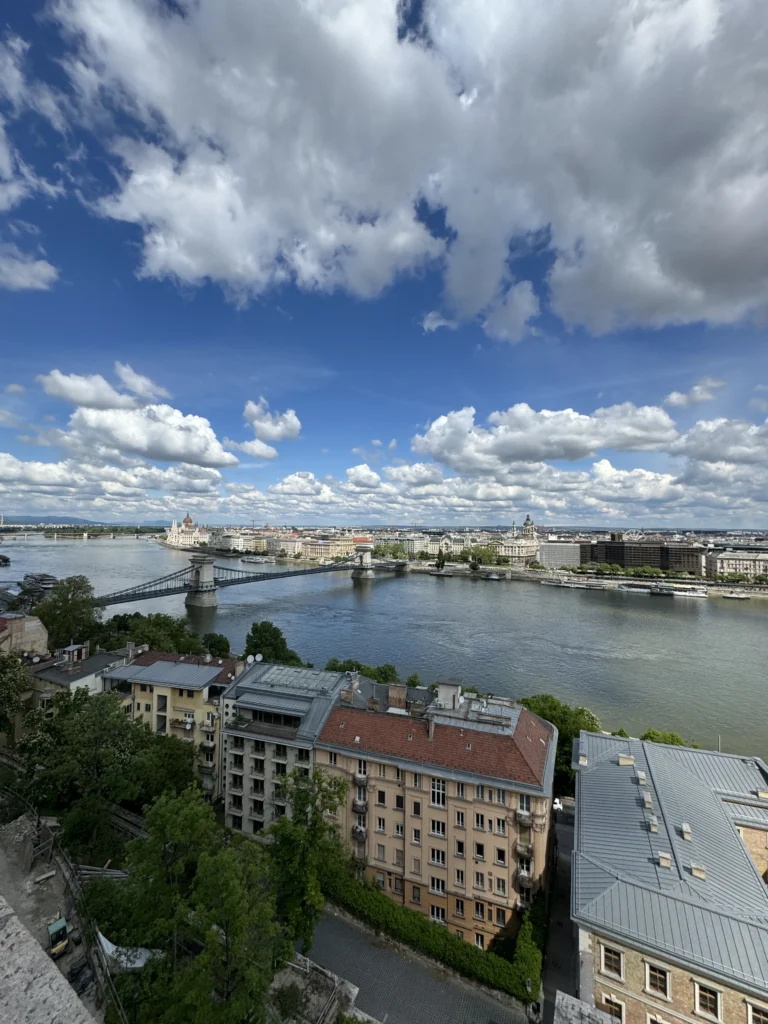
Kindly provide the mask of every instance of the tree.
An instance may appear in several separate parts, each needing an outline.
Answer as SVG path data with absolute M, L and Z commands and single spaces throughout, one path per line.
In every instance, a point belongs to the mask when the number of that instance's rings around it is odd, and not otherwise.
M 678 746 L 688 746 L 679 734 L 671 731 L 662 731 L 654 729 L 648 729 L 640 738 L 641 740 L 656 743 Z
M 187 619 L 158 613 L 146 615 L 133 613 L 114 616 L 101 626 L 99 641 L 102 646 L 108 649 L 123 647 L 128 641 L 138 645 L 147 644 L 151 650 L 163 652 L 200 655 L 204 653 L 204 648 L 199 636 L 191 630 Z
M 50 648 L 55 650 L 72 642 L 84 643 L 93 639 L 98 635 L 101 611 L 94 603 L 93 587 L 86 576 L 73 576 L 57 581 L 45 599 L 34 608 L 33 612 L 43 623 L 48 631 Z
M 423 685 L 418 673 L 414 673 L 406 679 L 406 685 L 409 687 L 419 687 Z
M 336 658 L 332 658 L 325 664 L 325 671 L 336 672 L 356 672 L 377 682 L 385 684 L 398 681 L 399 676 L 396 667 L 389 662 L 377 667 L 365 664 L 353 659 L 342 661 Z
M 230 653 L 230 644 L 229 640 L 224 634 L 218 633 L 205 633 L 202 638 L 202 643 L 208 650 L 212 657 L 219 658 L 229 657 Z
M 344 779 L 327 775 L 317 767 L 307 776 L 296 767 L 283 784 L 283 791 L 291 810 L 291 816 L 280 816 L 269 828 L 272 841 L 268 848 L 277 901 L 277 915 L 291 941 L 301 940 L 303 952 L 307 954 L 311 948 L 315 929 L 323 908 L 322 879 L 327 872 L 339 870 L 344 856 L 335 828 L 329 822 L 326 815 L 339 807 L 345 798 L 346 784 Z
M 435 563 L 438 570 L 441 570 L 445 567 L 446 561 L 442 548 L 439 548 Z
M 254 622 L 246 638 L 245 656 L 261 654 L 264 661 L 293 666 L 302 666 L 303 662 L 297 653 L 288 647 L 287 642 L 281 630 L 270 621 L 266 620 L 259 622 Z
M 6 733 L 11 744 L 14 739 L 14 717 L 21 714 L 23 710 L 21 695 L 29 687 L 30 683 L 27 671 L 16 654 L 0 654 L 0 733 Z
M 601 723 L 591 710 L 583 707 L 573 707 L 548 694 L 544 694 L 522 699 L 521 703 L 530 711 L 555 725 L 558 730 L 554 786 L 556 794 L 572 794 L 574 789 L 574 773 L 571 767 L 571 759 L 573 743 L 582 730 L 598 733 L 601 729 Z

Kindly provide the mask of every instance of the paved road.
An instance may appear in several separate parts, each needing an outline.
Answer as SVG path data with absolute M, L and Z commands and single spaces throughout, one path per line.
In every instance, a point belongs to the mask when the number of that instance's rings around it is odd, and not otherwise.
M 544 1024 L 552 1024 L 557 989 L 569 994 L 576 995 L 577 952 L 573 926 L 570 917 L 571 856 L 574 830 L 572 825 L 558 823 L 556 827 L 558 844 L 558 861 L 551 907 L 549 938 L 544 971 Z
M 360 991 L 356 1004 L 360 1009 L 387 1024 L 526 1024 L 527 1018 L 523 1012 L 506 1007 L 492 997 L 438 969 L 432 970 L 388 945 L 378 941 L 367 931 L 334 914 L 326 914 L 317 928 L 311 958 L 321 965 L 357 985 Z

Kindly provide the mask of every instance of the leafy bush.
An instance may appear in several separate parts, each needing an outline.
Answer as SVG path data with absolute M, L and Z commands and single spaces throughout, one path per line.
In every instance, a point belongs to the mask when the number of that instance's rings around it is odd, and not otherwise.
M 501 990 L 526 1003 L 538 999 L 542 956 L 532 939 L 530 921 L 524 920 L 516 953 L 511 963 L 492 953 L 483 951 L 449 931 L 446 927 L 432 922 L 421 913 L 397 904 L 377 888 L 348 876 L 336 876 L 326 879 L 325 896 L 373 927 L 433 958 L 456 972 L 490 987 Z M 526 983 L 529 978 L 531 982 L 530 995 Z

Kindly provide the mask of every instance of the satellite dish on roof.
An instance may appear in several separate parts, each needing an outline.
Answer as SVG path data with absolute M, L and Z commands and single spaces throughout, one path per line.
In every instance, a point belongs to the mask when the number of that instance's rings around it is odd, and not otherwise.
M 212 659 L 210 652 L 207 652 L 204 659 L 206 663 L 210 663 Z
M 249 665 L 253 663 L 254 661 L 254 656 L 252 655 L 248 655 L 246 660 Z
M 263 659 L 263 655 L 259 653 L 255 657 L 256 662 L 261 662 Z
M 37 664 L 41 660 L 39 656 L 36 656 L 32 658 L 33 664 Z
M 186 730 L 190 730 L 191 728 L 191 724 L 190 722 L 186 722 L 185 724 L 185 728 Z

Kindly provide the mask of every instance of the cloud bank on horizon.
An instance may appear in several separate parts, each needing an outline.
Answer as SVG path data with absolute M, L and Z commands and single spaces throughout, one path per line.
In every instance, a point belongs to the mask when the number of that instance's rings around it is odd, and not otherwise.
M 79 261 L 35 223 L 35 211 L 74 210 L 121 242 L 142 285 L 198 295 L 211 286 L 236 310 L 318 294 L 372 310 L 402 283 L 438 282 L 413 323 L 423 345 L 436 352 L 471 335 L 475 346 L 564 345 L 622 332 L 762 329 L 768 315 L 768 92 L 762 0 L 594 0 L 587 4 L 527 0 L 266 0 L 250 5 L 236 0 L 47 0 L 44 42 L 27 23 L 0 34 L 0 292 L 14 300 L 63 297 Z M 429 421 L 349 423 L 350 466 L 301 455 L 317 435 L 317 411 L 303 411 L 300 394 L 276 402 L 266 384 L 241 381 L 235 414 L 199 405 L 199 396 L 167 373 L 162 384 L 148 353 L 121 348 L 110 374 L 81 362 L 50 359 L 19 380 L 0 380 L 0 499 L 5 512 L 38 510 L 119 519 L 170 518 L 182 503 L 208 521 L 504 522 L 518 509 L 550 522 L 758 523 L 768 510 L 768 403 L 757 387 L 738 415 L 721 413 L 731 381 L 689 358 L 690 372 L 671 375 L 651 400 L 547 407 L 512 396 L 481 406 L 457 386 Z M 64 408 L 66 424 L 51 425 Z

